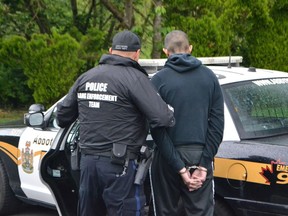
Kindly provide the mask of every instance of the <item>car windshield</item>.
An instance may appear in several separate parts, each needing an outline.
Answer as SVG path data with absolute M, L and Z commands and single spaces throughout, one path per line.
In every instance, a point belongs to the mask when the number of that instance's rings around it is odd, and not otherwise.
M 241 139 L 249 139 L 258 138 L 288 133 L 288 77 L 284 78 L 265 79 L 240 82 L 222 86 L 224 91 L 225 99 L 235 123 Z

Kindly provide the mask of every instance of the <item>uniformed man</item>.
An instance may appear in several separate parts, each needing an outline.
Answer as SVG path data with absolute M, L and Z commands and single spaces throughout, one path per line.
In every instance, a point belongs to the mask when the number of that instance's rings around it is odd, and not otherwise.
M 169 127 L 174 125 L 173 113 L 157 93 L 149 80 L 146 72 L 138 63 L 141 45 L 139 37 L 130 31 L 122 31 L 115 35 L 109 53 L 102 56 L 98 66 L 86 72 L 78 78 L 63 101 L 57 105 L 57 118 L 60 127 L 66 127 L 78 118 L 80 123 L 80 144 L 81 152 L 80 175 L 79 204 L 79 215 L 87 216 L 94 215 L 106 215 L 106 209 L 109 216 L 122 216 L 143 215 L 144 210 L 145 198 L 143 191 L 143 186 L 134 184 L 134 179 L 137 166 L 135 162 L 141 146 L 145 144 L 149 123 L 152 128 L 159 127 Z

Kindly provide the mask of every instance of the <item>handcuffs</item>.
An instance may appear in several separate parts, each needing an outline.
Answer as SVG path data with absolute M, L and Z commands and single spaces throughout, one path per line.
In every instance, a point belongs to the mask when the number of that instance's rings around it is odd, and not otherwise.
M 201 171 L 207 172 L 207 169 L 205 168 L 194 165 L 185 167 L 186 168 L 185 171 L 179 172 L 179 174 L 183 174 L 187 172 L 188 170 L 190 172 L 191 169 L 195 170 L 196 169 L 200 170 Z

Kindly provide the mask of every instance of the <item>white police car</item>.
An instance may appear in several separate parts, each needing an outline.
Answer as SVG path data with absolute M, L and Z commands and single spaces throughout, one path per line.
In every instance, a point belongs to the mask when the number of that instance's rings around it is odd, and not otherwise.
M 223 57 L 219 58 L 199 58 L 211 68 L 218 77 L 223 91 L 225 102 L 225 127 L 223 140 L 215 159 L 215 216 L 228 216 L 287 215 L 288 205 L 288 154 L 288 73 L 276 71 L 240 67 L 241 57 Z M 29 112 L 26 116 L 26 127 L 12 128 L 0 128 L 0 215 L 6 215 L 17 209 L 17 205 L 22 201 L 57 209 L 60 215 L 76 216 L 78 189 L 79 171 L 72 171 L 70 165 L 71 147 L 77 142 L 79 125 L 76 121 L 70 128 L 60 129 L 57 125 L 55 119 L 55 105 L 45 112 L 43 106 L 35 104 L 30 107 Z M 165 60 L 153 59 L 155 60 L 140 60 L 140 64 L 147 68 L 147 72 L 154 72 L 163 66 Z M 211 64 L 217 65 L 222 64 L 227 66 L 212 66 Z M 149 135 L 146 142 L 151 142 Z

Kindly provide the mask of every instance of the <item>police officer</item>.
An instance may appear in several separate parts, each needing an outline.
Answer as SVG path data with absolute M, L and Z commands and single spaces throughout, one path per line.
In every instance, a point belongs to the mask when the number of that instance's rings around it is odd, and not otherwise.
M 149 127 L 169 127 L 174 125 L 173 113 L 157 93 L 149 80 L 146 72 L 138 63 L 141 45 L 139 37 L 131 31 L 126 30 L 116 34 L 113 38 L 112 46 L 109 50 L 109 54 L 102 55 L 98 66 L 86 72 L 78 78 L 63 101 L 57 105 L 57 119 L 60 127 L 66 127 L 78 118 L 80 125 L 80 147 L 81 151 L 80 174 L 79 203 L 78 213 L 83 216 L 98 215 L 108 215 L 113 216 L 118 215 L 128 216 L 144 214 L 145 196 L 143 192 L 143 186 L 134 184 L 134 179 L 137 167 L 136 160 L 141 147 L 145 142 Z

